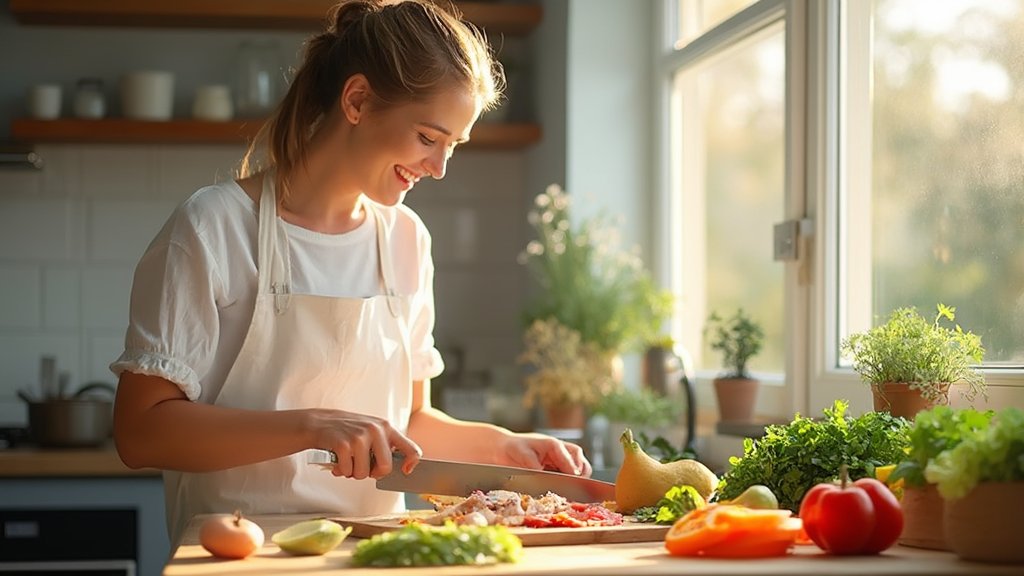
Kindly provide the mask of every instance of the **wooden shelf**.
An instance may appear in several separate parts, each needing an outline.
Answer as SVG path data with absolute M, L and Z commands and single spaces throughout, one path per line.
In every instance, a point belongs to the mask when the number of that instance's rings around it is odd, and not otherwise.
M 33 25 L 126 26 L 173 28 L 242 28 L 296 30 L 316 30 L 323 27 L 328 9 L 335 4 L 335 0 L 10 0 L 9 9 L 19 23 Z M 542 8 L 536 4 L 504 4 L 489 2 L 455 1 L 467 20 L 483 28 L 490 34 L 526 35 L 538 25 L 542 17 Z
M 237 120 L 225 122 L 214 122 L 186 119 L 167 121 L 145 121 L 116 118 L 95 120 L 69 119 L 48 120 L 16 119 L 11 124 L 11 136 L 14 140 L 39 143 L 188 144 L 246 144 L 253 138 L 263 121 L 259 119 Z M 534 124 L 505 124 L 480 122 L 474 127 L 470 142 L 464 146 L 469 149 L 516 149 L 526 147 L 540 140 L 541 134 L 540 127 Z

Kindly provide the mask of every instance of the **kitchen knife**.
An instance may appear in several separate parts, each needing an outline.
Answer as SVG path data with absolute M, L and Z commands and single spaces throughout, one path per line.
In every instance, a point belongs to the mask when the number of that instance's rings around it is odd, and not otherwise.
M 572 501 L 588 503 L 615 500 L 614 484 L 573 475 L 539 470 L 421 458 L 414 470 L 408 476 L 401 472 L 401 454 L 397 453 L 392 456 L 395 460 L 392 473 L 376 481 L 377 488 L 382 490 L 467 497 L 473 491 L 507 490 L 540 497 L 550 491 Z M 333 452 L 326 450 L 309 450 L 307 462 L 331 469 L 338 460 Z

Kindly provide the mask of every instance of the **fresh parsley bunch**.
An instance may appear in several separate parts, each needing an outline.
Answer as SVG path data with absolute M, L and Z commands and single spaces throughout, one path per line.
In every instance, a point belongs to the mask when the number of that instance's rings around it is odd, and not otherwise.
M 765 484 L 778 498 L 780 507 L 797 512 L 804 495 L 815 484 L 835 480 L 841 464 L 847 464 L 850 480 L 874 476 L 875 467 L 903 461 L 909 444 L 909 422 L 886 412 L 868 412 L 856 418 L 846 415 L 848 401 L 836 400 L 832 408 L 826 408 L 822 419 L 797 416 L 789 424 L 768 426 L 762 439 L 744 439 L 744 456 L 730 458 L 731 467 L 721 478 L 716 497 L 719 501 L 736 498 L 748 487 L 755 484 Z

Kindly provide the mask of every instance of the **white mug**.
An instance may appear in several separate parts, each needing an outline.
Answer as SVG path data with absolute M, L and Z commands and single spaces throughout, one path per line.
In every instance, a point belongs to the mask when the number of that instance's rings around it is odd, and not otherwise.
M 29 93 L 29 111 L 32 118 L 49 120 L 59 118 L 62 104 L 62 90 L 60 85 L 52 84 L 37 85 L 32 87 Z
M 227 121 L 233 117 L 233 106 L 229 87 L 225 85 L 207 85 L 198 87 L 195 96 L 192 109 L 193 118 L 212 121 Z
M 129 73 L 123 76 L 121 84 L 121 90 L 123 114 L 126 118 L 145 120 L 153 120 L 162 121 L 171 119 L 173 110 L 174 76 L 171 72 L 159 71 L 139 71 Z

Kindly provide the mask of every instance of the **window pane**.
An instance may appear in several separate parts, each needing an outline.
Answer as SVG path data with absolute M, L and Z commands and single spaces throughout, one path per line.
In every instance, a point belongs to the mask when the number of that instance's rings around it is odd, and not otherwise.
M 705 32 L 719 24 L 733 15 L 756 2 L 756 0 L 677 0 L 677 13 L 679 17 L 677 40 L 675 46 L 679 48 Z
M 874 0 L 872 131 L 872 309 L 875 317 L 883 317 L 896 307 L 912 305 L 927 316 L 934 312 L 937 301 L 956 306 L 958 324 L 982 336 L 988 364 L 1024 364 L 1024 163 L 1021 135 L 1024 131 L 1024 64 L 1024 2 L 1017 0 Z
M 679 100 L 682 162 L 679 183 L 684 213 L 691 206 L 691 214 L 684 214 L 684 225 L 705 227 L 703 253 L 693 259 L 703 261 L 704 272 L 683 262 L 683 277 L 688 281 L 703 282 L 704 306 L 695 306 L 694 317 L 683 320 L 702 324 L 712 310 L 729 314 L 740 306 L 764 326 L 766 338 L 764 349 L 750 362 L 752 371 L 784 373 L 783 313 L 784 289 L 783 265 L 773 261 L 772 244 L 773 225 L 783 220 L 784 208 L 785 67 L 784 30 L 777 25 L 699 70 L 678 73 L 673 91 Z M 721 355 L 705 347 L 702 354 L 694 354 L 698 369 L 719 370 Z M 688 97 L 696 100 L 696 107 L 683 102 Z

